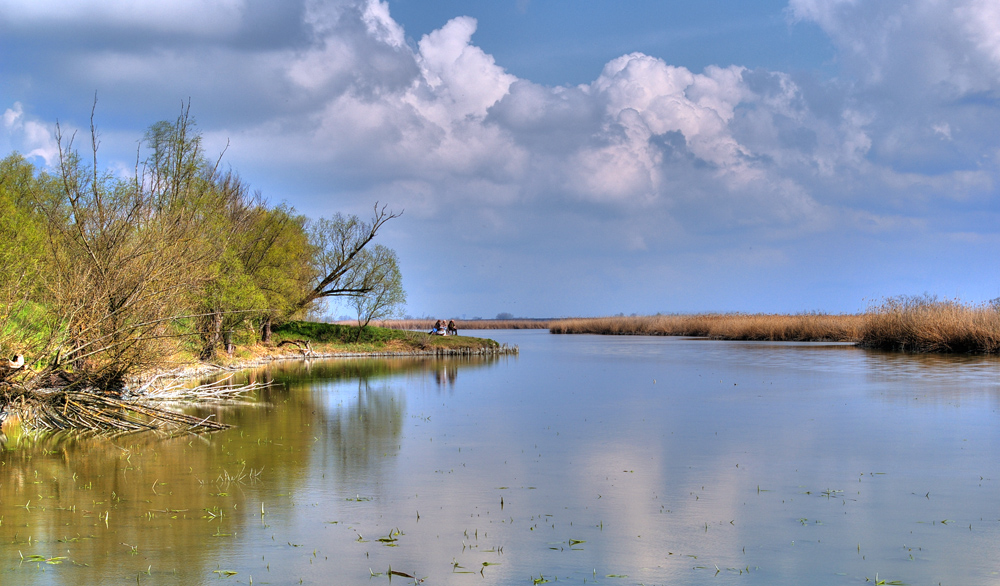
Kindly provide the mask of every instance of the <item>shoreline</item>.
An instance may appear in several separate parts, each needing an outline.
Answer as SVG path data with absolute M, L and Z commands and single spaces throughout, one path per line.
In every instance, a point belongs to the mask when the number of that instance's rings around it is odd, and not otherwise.
M 306 348 L 290 346 L 286 349 L 277 344 L 257 344 L 238 348 L 234 356 L 227 356 L 217 363 L 180 359 L 140 372 L 126 379 L 124 389 L 112 396 L 93 388 L 72 389 L 68 386 L 32 389 L 8 387 L 0 423 L 0 441 L 4 441 L 7 432 L 16 429 L 29 432 L 86 431 L 101 433 L 178 429 L 188 432 L 218 431 L 228 426 L 205 420 L 198 420 L 166 406 L 156 406 L 155 401 L 222 400 L 256 387 L 254 383 L 219 392 L 218 381 L 208 382 L 199 380 L 229 375 L 283 361 L 405 357 L 443 358 L 448 357 L 493 357 L 519 355 L 519 349 L 490 339 L 453 336 L 447 341 L 429 340 L 417 335 L 404 340 L 394 339 L 375 348 L 363 349 L 366 344 L 298 340 Z M 66 416 L 71 404 L 73 412 Z M 312 349 L 313 341 L 318 348 Z
M 442 357 L 501 356 L 515 356 L 519 354 L 519 347 L 499 343 L 489 338 L 473 338 L 465 336 L 470 340 L 479 340 L 491 342 L 493 344 L 482 344 L 477 347 L 460 347 L 456 348 L 442 347 L 406 349 L 392 349 L 363 351 L 344 349 L 333 350 L 325 348 L 310 352 L 294 349 L 284 350 L 277 347 L 253 346 L 252 351 L 264 351 L 260 354 L 243 358 L 235 357 L 219 363 L 198 362 L 149 371 L 135 377 L 133 382 L 141 384 L 156 378 L 168 378 L 176 380 L 188 380 L 220 373 L 235 372 L 266 366 L 273 363 L 283 361 L 346 358 Z

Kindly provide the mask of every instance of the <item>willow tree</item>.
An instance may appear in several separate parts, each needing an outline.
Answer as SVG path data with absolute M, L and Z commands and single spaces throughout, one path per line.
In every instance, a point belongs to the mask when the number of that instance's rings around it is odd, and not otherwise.
M 202 216 L 185 207 L 185 199 L 201 186 L 201 179 L 193 175 L 162 189 L 152 172 L 138 172 L 132 179 L 122 179 L 100 169 L 98 162 L 99 139 L 91 114 L 90 159 L 87 163 L 73 147 L 74 136 L 67 137 L 56 127 L 59 162 L 51 198 L 38 200 L 38 207 L 46 218 L 48 247 L 46 263 L 47 278 L 43 301 L 58 321 L 59 334 L 50 350 L 50 368 L 57 368 L 69 361 L 95 386 L 107 389 L 121 388 L 127 375 L 160 363 L 170 349 L 163 341 L 172 335 L 170 325 L 185 308 L 188 293 L 207 276 L 204 261 L 211 253 L 200 236 Z
M 296 304 L 307 292 L 311 273 L 310 263 L 312 250 L 305 234 L 305 219 L 286 206 L 271 207 L 259 191 L 255 191 L 234 171 L 219 172 L 219 160 L 213 162 L 205 157 L 200 134 L 186 106 L 175 121 L 163 121 L 153 124 L 146 133 L 144 143 L 149 152 L 144 167 L 147 171 L 144 182 L 162 204 L 162 209 L 190 214 L 198 219 L 206 260 L 202 263 L 206 274 L 189 298 L 193 324 L 201 343 L 199 353 L 203 359 L 212 359 L 221 345 L 232 350 L 233 336 L 255 337 L 258 330 L 268 333 L 270 321 L 287 317 L 297 309 Z
M 202 358 L 212 358 L 221 342 L 231 350 L 232 336 L 236 334 L 252 339 L 260 329 L 266 335 L 273 320 L 286 318 L 295 311 L 295 302 L 307 291 L 310 275 L 311 250 L 304 229 L 305 219 L 286 207 L 269 207 L 259 192 L 251 192 L 246 183 L 232 172 L 218 178 L 213 192 L 217 199 L 210 224 L 211 240 L 218 250 L 211 264 L 212 277 L 199 292 L 196 301 L 200 316 L 198 323 L 203 342 Z
M 356 312 L 359 326 L 357 340 L 359 341 L 365 328 L 373 320 L 389 319 L 398 315 L 407 301 L 403 287 L 396 254 L 393 250 L 380 244 L 376 244 L 360 253 L 358 262 L 362 272 L 368 275 L 371 287 L 366 293 L 353 296 L 350 301 Z
M 74 147 L 75 134 L 66 137 L 57 123 L 58 166 L 52 174 L 39 173 L 18 155 L 0 163 L 0 351 L 30 354 L 31 363 L 46 366 L 35 379 L 41 385 L 53 371 L 70 370 L 84 385 L 109 390 L 120 389 L 129 376 L 161 364 L 177 347 L 177 339 L 194 339 L 203 356 L 212 356 L 229 330 L 249 337 L 269 333 L 269 323 L 306 311 L 316 300 L 334 296 L 356 297 L 375 294 L 395 277 L 374 259 L 385 257 L 387 252 L 370 244 L 381 227 L 397 215 L 377 205 L 370 223 L 342 215 L 312 223 L 285 206 L 272 206 L 233 172 L 219 172 L 219 161 L 207 158 L 189 106 L 183 106 L 178 118 L 151 125 L 137 153 L 134 176 L 124 178 L 101 167 L 98 160 L 100 142 L 92 109 L 89 143 L 81 152 Z
M 297 302 L 308 293 L 312 276 L 312 262 L 314 250 L 310 244 L 305 227 L 308 220 L 284 205 L 260 210 L 253 226 L 251 244 L 244 252 L 244 263 L 248 273 L 265 298 L 265 310 L 259 317 L 259 332 L 263 342 L 270 342 L 272 325 L 290 318 L 300 311 Z
M 313 278 L 311 290 L 295 304 L 298 309 L 303 309 L 319 300 L 335 297 L 357 298 L 371 293 L 381 286 L 386 274 L 380 270 L 380 264 L 369 262 L 371 255 L 363 254 L 385 223 L 402 215 L 387 210 L 387 206 L 380 206 L 376 201 L 371 221 L 363 221 L 357 215 L 345 216 L 338 213 L 331 219 L 322 218 L 308 225 L 309 240 L 315 249 L 313 257 Z

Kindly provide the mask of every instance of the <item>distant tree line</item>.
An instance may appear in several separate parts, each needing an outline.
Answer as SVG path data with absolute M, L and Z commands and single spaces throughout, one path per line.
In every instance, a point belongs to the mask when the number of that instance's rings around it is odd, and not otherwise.
M 90 143 L 82 154 L 57 125 L 58 166 L 50 171 L 40 170 L 16 152 L 0 162 L 0 353 L 24 355 L 39 386 L 45 383 L 40 373 L 71 372 L 100 388 L 120 388 L 128 376 L 161 364 L 179 349 L 209 360 L 234 344 L 259 339 L 268 343 L 273 325 L 303 316 L 328 297 L 346 297 L 359 311 L 359 322 L 397 312 L 405 300 L 395 251 L 373 242 L 380 228 L 399 215 L 376 202 L 371 219 L 340 215 L 311 221 L 286 205 L 271 205 L 235 172 L 208 158 L 187 106 L 176 120 L 156 122 L 145 133 L 133 173 L 128 178 L 99 167 L 98 134 L 91 117 Z

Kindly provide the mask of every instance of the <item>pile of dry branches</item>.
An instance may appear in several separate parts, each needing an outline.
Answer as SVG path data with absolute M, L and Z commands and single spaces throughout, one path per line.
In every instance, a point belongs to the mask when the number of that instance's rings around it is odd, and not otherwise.
M 33 388 L 29 385 L 0 381 L 0 422 L 8 418 L 19 421 L 21 426 L 32 431 L 80 430 L 103 433 L 115 433 L 154 430 L 173 432 L 205 432 L 226 429 L 231 426 L 214 420 L 214 413 L 204 418 L 186 414 L 154 404 L 168 402 L 212 402 L 219 403 L 241 398 L 267 385 L 260 383 L 239 386 L 233 385 L 227 379 L 211 383 L 193 386 L 175 379 L 167 383 L 156 377 L 137 388 L 118 396 L 108 394 L 91 387 L 75 385 L 43 388 Z
M 34 430 L 56 431 L 74 429 L 103 432 L 124 432 L 172 428 L 187 431 L 213 431 L 228 428 L 226 424 L 191 416 L 165 409 L 92 392 L 55 389 L 30 391 L 14 388 L 4 396 L 6 415 L 18 418 L 24 427 Z

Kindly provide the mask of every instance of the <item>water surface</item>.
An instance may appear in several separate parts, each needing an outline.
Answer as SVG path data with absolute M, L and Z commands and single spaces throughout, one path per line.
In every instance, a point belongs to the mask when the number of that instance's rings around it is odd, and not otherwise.
M 924 356 L 866 352 L 846 345 L 726 342 L 656 337 L 553 336 L 543 331 L 491 332 L 492 337 L 521 346 L 521 356 L 497 359 L 357 359 L 276 365 L 251 376 L 276 382 L 252 403 L 217 407 L 213 412 L 236 428 L 207 436 L 126 435 L 115 438 L 9 438 L 0 459 L 0 584 L 219 584 L 348 584 L 389 582 L 388 569 L 436 584 L 533 584 L 548 580 L 574 584 L 862 584 L 876 579 L 909 584 L 999 584 L 1000 506 L 997 410 L 1000 393 L 1000 362 L 993 358 Z M 394 583 L 414 582 L 396 573 Z

